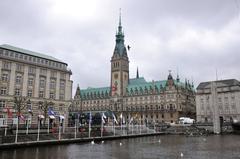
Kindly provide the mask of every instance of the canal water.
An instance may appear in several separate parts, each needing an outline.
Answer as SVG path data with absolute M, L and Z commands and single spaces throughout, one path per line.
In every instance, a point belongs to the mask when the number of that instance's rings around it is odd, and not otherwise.
M 7 150 L 0 150 L 0 159 L 159 159 L 175 159 L 179 158 L 190 159 L 240 159 L 240 135 L 226 135 L 220 136 L 216 135 L 200 137 L 191 137 L 172 135 L 162 135 L 160 136 L 155 136 L 138 138 L 124 139 L 115 140 L 96 143 L 83 143 L 64 145 L 39 146 L 39 147 L 22 148 Z

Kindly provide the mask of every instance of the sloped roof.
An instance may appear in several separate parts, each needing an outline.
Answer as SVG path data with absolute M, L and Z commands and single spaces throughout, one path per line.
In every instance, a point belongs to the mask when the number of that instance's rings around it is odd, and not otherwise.
M 144 89 L 151 90 L 149 89 L 153 88 L 151 89 L 156 88 L 159 90 L 163 89 L 166 86 L 167 80 L 157 81 L 152 81 L 148 82 L 142 77 L 138 78 L 135 78 L 129 79 L 129 83 L 127 87 L 128 92 L 129 91 L 133 90 L 133 91 L 137 89 L 138 90 L 142 89 L 143 91 Z M 88 95 L 92 94 L 101 94 L 103 93 L 105 95 L 110 93 L 110 87 L 106 87 L 94 88 L 90 87 L 86 89 L 82 89 L 80 92 L 82 97 L 86 96 L 88 93 Z M 174 82 L 176 85 L 184 87 L 185 85 L 185 84 L 181 82 L 177 82 L 175 79 Z
M 85 95 L 89 93 L 89 94 L 93 93 L 91 94 L 98 93 L 107 93 L 105 92 L 109 93 L 110 91 L 110 87 L 105 87 L 95 88 L 89 87 L 86 89 L 82 89 L 81 91 L 81 95 L 84 95 L 85 93 Z
M 0 49 L 1 48 L 14 51 L 30 55 L 43 58 L 58 62 L 64 63 L 66 63 L 58 59 L 51 56 L 36 52 L 28 50 L 13 46 L 6 44 L 2 44 L 4 45 L 0 45 Z
M 138 78 L 136 78 L 130 79 L 129 84 L 127 87 L 128 90 L 133 90 L 137 89 L 137 90 L 141 89 L 145 89 L 145 88 L 149 90 L 151 88 L 156 88 L 160 90 L 166 86 L 167 80 L 151 81 L 149 82 L 147 81 L 142 77 Z M 180 82 L 178 82 L 175 80 L 174 79 L 174 84 L 178 85 L 179 86 L 184 86 L 184 83 Z
M 229 79 L 225 80 L 221 80 L 215 81 L 214 82 L 217 82 L 217 84 L 222 84 L 226 86 L 233 86 L 240 85 L 239 81 L 235 79 Z M 210 82 L 202 82 L 198 85 L 197 89 L 199 89 L 210 88 L 211 86 L 210 87 L 211 82 L 213 82 L 213 81 L 209 81 Z

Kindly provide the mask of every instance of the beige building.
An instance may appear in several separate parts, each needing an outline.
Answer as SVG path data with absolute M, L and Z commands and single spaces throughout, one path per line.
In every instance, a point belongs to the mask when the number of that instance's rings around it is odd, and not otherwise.
M 234 79 L 226 79 L 228 80 L 223 80 L 215 81 L 216 85 L 216 96 L 215 103 L 217 104 L 216 108 L 218 109 L 219 115 L 219 116 L 224 118 L 222 119 L 226 121 L 231 121 L 232 119 L 236 119 L 240 120 L 240 84 L 238 80 Z M 213 120 L 213 103 L 211 89 L 211 82 L 201 82 L 197 88 L 196 100 L 197 118 L 197 122 L 212 122 Z
M 72 82 L 70 78 L 72 72 L 67 68 L 67 64 L 53 57 L 46 55 L 27 50 L 4 44 L 5 45 L 0 45 L 0 73 L 1 77 L 0 82 L 0 125 L 6 124 L 4 120 L 8 115 L 8 109 L 13 115 L 14 119 L 19 111 L 15 107 L 17 101 L 21 106 L 20 115 L 24 116 L 24 118 L 29 120 L 30 123 L 35 124 L 39 116 L 40 115 L 44 115 L 44 106 L 54 111 L 56 116 L 61 116 L 62 119 L 67 117 L 67 111 L 71 101 L 72 95 Z M 56 118 L 55 121 L 57 122 L 60 120 Z M 15 97 L 17 98 L 15 101 Z
M 131 118 L 138 123 L 145 121 L 166 122 L 173 123 L 178 121 L 179 117 L 186 116 L 195 117 L 195 93 L 193 85 L 186 80 L 185 82 L 181 82 L 178 76 L 174 79 L 170 71 L 168 77 L 162 80 L 150 81 L 146 81 L 143 77 L 139 77 L 138 69 L 137 72 L 136 78 L 129 78 L 129 60 L 126 48 L 124 42 L 124 36 L 120 20 L 119 22 L 118 31 L 116 35 L 116 42 L 111 61 L 111 69 L 110 76 L 111 80 L 110 87 L 94 88 L 90 87 L 86 89 L 80 89 L 78 86 L 74 99 L 74 103 L 71 110 L 73 112 L 79 113 L 86 111 L 103 111 L 110 110 L 116 113 L 120 117 L 121 112 L 127 121 Z

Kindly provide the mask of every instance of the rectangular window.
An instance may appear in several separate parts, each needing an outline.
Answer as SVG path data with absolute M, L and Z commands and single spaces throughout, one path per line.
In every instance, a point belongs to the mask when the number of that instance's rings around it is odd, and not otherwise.
M 50 96 L 49 97 L 50 99 L 54 99 L 55 98 L 55 94 L 52 92 L 50 92 Z
M 60 81 L 60 89 L 65 89 L 65 81 Z
M 6 104 L 7 103 L 3 100 L 0 100 L 0 109 L 5 108 Z
M 50 89 L 55 89 L 56 88 L 56 84 L 55 80 L 52 79 L 50 83 Z
M 32 97 L 33 93 L 33 91 L 32 90 L 28 90 L 28 97 Z
M 10 69 L 11 67 L 11 63 L 9 62 L 4 62 L 3 64 L 3 68 L 6 69 Z
M 45 91 L 41 90 L 39 92 L 39 98 L 44 98 L 44 92 Z
M 59 100 L 64 100 L 64 93 L 61 93 L 59 98 L 61 99 Z
M 45 86 L 45 79 L 41 79 L 40 82 L 40 88 L 44 88 Z
M 55 71 L 51 71 L 51 77 L 56 77 L 56 73 L 57 74 Z
M 33 78 L 29 78 L 28 80 L 28 84 L 29 86 L 33 86 Z
M 2 81 L 3 81 L 7 82 L 8 80 L 8 74 L 4 73 L 2 75 Z
M 47 74 L 47 70 L 45 69 L 41 69 L 40 72 L 41 74 L 46 75 Z
M 20 89 L 16 88 L 18 89 L 15 89 L 15 94 L 16 96 L 20 96 L 21 94 Z
M 6 95 L 7 93 L 7 88 L 5 87 L 1 87 L 0 94 L 2 95 Z
M 9 54 L 7 50 L 2 50 L 5 52 L 5 56 L 8 56 Z
M 36 68 L 34 67 L 29 67 L 28 73 L 34 74 L 36 72 Z
M 16 64 L 16 70 L 18 71 L 22 71 L 22 65 L 20 64 Z
M 60 76 L 61 79 L 65 79 L 65 74 L 63 73 L 61 73 Z
M 22 80 L 22 76 L 21 75 L 17 75 L 16 78 L 16 84 L 21 84 Z

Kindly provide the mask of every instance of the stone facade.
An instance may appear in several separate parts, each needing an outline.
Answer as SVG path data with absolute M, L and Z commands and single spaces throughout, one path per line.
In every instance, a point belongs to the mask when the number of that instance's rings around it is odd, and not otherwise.
M 53 102 L 48 106 L 58 115 L 65 115 L 66 119 L 68 114 L 67 111 L 72 99 L 72 82 L 70 78 L 71 74 L 71 71 L 67 69 L 67 64 L 57 59 L 50 56 L 45 55 L 8 45 L 0 45 L 0 73 L 1 77 L 0 82 L 0 117 L 3 121 L 0 124 L 4 124 L 4 119 L 7 118 L 7 108 L 9 108 L 10 112 L 13 112 L 13 118 L 17 117 L 16 116 L 16 109 L 14 106 L 14 98 L 23 99 L 27 100 L 26 106 L 21 110 L 21 114 L 26 118 L 28 118 L 30 123 L 36 124 L 39 115 L 43 113 L 39 102 Z M 56 123 L 60 120 L 56 119 Z M 24 101 L 21 103 L 24 104 Z M 31 114 L 28 112 L 31 111 Z
M 216 85 L 216 97 L 215 102 L 217 105 L 218 110 L 220 117 L 223 117 L 223 120 L 228 122 L 234 119 L 240 120 L 240 84 L 238 80 L 233 79 L 229 79 L 227 80 L 223 80 L 215 81 Z M 211 89 L 211 82 L 201 82 L 197 88 L 196 100 L 197 118 L 197 122 L 212 122 L 213 120 L 213 103 Z
M 78 85 L 74 98 L 74 102 L 70 111 L 74 112 L 97 111 L 103 111 L 110 110 L 116 113 L 119 119 L 121 113 L 127 121 L 132 118 L 137 124 L 144 121 L 167 122 L 172 123 L 177 122 L 179 117 L 186 116 L 195 117 L 195 93 L 193 85 L 186 80 L 185 82 L 181 82 L 178 76 L 174 79 L 170 72 L 166 80 L 155 81 L 147 82 L 143 77 L 139 77 L 138 70 L 136 78 L 129 79 L 129 61 L 126 48 L 124 42 L 124 35 L 122 31 L 121 20 L 119 22 L 118 31 L 116 35 L 116 43 L 112 58 L 111 59 L 111 70 L 110 74 L 111 80 L 110 87 L 80 89 Z

